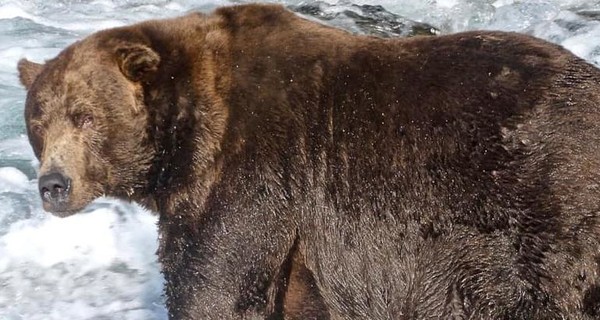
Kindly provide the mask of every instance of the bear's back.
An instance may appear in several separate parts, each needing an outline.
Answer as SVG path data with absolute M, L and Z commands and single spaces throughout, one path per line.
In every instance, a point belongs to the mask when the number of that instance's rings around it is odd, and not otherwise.
M 514 315 L 552 317 L 581 302 L 581 294 L 569 284 L 572 275 L 591 272 L 599 237 L 596 224 L 587 225 L 599 202 L 594 198 L 600 165 L 595 145 L 599 136 L 597 103 L 600 75 L 596 69 L 560 47 L 527 36 L 497 32 L 473 32 L 439 37 L 389 40 L 334 34 L 329 42 L 320 42 L 328 28 L 310 27 L 316 30 L 284 31 L 285 38 L 293 38 L 295 43 L 265 40 L 251 55 L 252 67 L 240 63 L 239 83 L 251 69 L 254 81 L 240 85 L 240 99 L 233 98 L 232 103 L 249 104 L 258 116 L 248 132 L 267 160 L 286 153 L 283 173 L 294 182 L 290 188 L 295 204 L 308 268 L 320 271 L 316 281 L 333 310 L 345 310 L 356 317 L 381 318 L 402 314 L 417 318 L 458 314 L 466 310 L 453 310 L 447 299 L 455 299 L 472 315 L 496 318 Z M 575 251 L 583 261 L 577 268 L 569 262 Z M 500 308 L 490 307 L 491 302 L 504 305 Z

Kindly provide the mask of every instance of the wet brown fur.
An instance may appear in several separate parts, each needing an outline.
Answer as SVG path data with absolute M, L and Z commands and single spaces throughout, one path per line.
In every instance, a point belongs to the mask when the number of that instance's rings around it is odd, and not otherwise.
M 323 319 L 594 319 L 600 316 L 599 223 L 600 71 L 560 47 L 522 34 L 494 32 L 473 32 L 437 37 L 386 40 L 355 35 L 304 20 L 278 6 L 250 5 L 221 8 L 211 15 L 193 14 L 178 19 L 158 20 L 99 32 L 73 45 L 42 66 L 24 60 L 19 63 L 21 82 L 29 89 L 25 112 L 30 140 L 41 165 L 40 173 L 58 170 L 74 179 L 68 209 L 55 213 L 69 215 L 102 194 L 138 201 L 159 211 L 160 257 L 166 281 L 167 305 L 171 319 L 250 319 L 254 318 Z M 91 114 L 94 123 L 81 124 Z

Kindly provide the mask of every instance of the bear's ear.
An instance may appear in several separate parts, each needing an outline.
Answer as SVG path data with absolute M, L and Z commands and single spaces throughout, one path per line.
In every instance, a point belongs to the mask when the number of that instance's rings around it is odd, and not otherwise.
M 24 85 L 27 90 L 29 90 L 31 86 L 42 70 L 44 65 L 32 62 L 24 58 L 18 62 L 17 69 L 18 67 L 19 75 L 20 82 Z
M 160 62 L 160 57 L 155 51 L 145 45 L 137 44 L 130 44 L 119 46 L 116 51 L 117 58 L 121 72 L 130 80 L 136 82 L 146 80 L 157 70 Z

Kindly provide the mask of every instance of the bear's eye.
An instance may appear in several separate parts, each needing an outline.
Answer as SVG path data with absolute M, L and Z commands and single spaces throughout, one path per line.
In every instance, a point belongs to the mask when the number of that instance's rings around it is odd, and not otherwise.
M 84 129 L 91 128 L 93 124 L 94 120 L 92 115 L 90 114 L 84 114 L 77 117 L 76 123 L 79 128 Z
M 44 127 L 40 124 L 33 124 L 31 128 L 32 133 L 37 136 L 39 137 L 43 137 L 44 133 Z

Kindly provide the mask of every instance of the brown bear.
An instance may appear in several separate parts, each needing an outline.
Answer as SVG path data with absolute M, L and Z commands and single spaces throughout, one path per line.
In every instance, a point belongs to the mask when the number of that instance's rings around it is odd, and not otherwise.
M 221 8 L 209 15 L 191 14 L 180 18 L 152 21 L 98 32 L 74 44 L 43 65 L 23 60 L 19 63 L 20 79 L 28 90 L 25 112 L 28 134 L 40 164 L 39 188 L 45 209 L 59 216 L 71 215 L 102 194 L 143 203 L 159 213 L 160 248 L 158 253 L 166 280 L 167 305 L 171 319 L 252 319 L 256 318 L 341 319 L 594 319 L 600 316 L 600 71 L 559 46 L 524 35 L 498 32 L 470 32 L 444 36 L 387 39 L 355 35 L 297 17 L 279 5 L 244 5 Z

